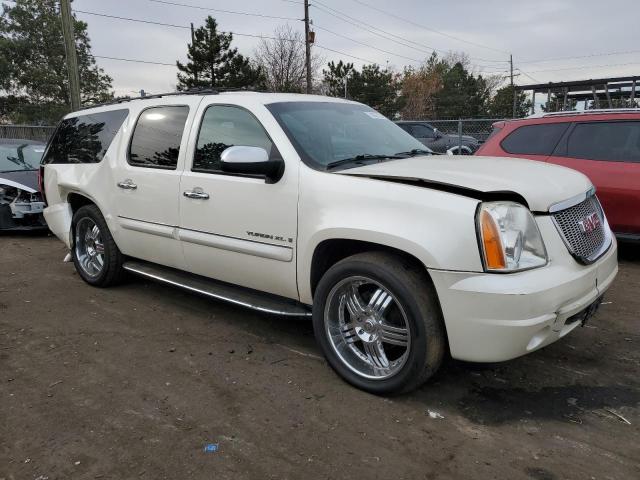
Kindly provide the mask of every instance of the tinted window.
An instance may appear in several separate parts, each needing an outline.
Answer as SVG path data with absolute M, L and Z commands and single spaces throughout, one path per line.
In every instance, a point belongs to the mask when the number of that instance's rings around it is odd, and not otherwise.
M 271 153 L 273 145 L 263 127 L 253 115 L 243 108 L 228 106 L 211 106 L 205 111 L 201 125 L 192 170 L 210 172 L 221 172 L 221 164 L 220 157 L 223 151 L 232 146 L 247 146 L 260 147 Z
M 554 149 L 569 125 L 568 123 L 551 123 L 549 124 L 527 125 L 518 128 L 510 134 L 502 141 L 501 146 L 506 152 L 514 154 L 541 155 L 551 155 Z
M 617 122 L 605 122 L 583 123 L 576 124 L 568 140 L 567 151 L 569 157 L 608 161 L 629 162 L 640 163 L 640 122 L 623 121 Z
M 115 136 L 128 114 L 128 109 L 108 111 L 83 115 L 63 120 L 59 125 L 52 140 L 42 163 L 97 163 L 101 161 Z
M 131 165 L 154 168 L 175 169 L 177 164 L 183 132 L 189 110 L 187 106 L 163 106 L 146 109 L 142 112 L 135 127 L 129 149 L 129 155 L 128 160 Z
M 413 135 L 418 138 L 434 138 L 435 136 L 434 131 L 430 128 L 426 126 L 422 125 L 413 125 L 412 130 Z

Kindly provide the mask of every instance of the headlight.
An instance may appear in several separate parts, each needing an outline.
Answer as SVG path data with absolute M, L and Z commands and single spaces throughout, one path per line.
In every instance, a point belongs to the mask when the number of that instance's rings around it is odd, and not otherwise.
M 506 272 L 521 271 L 546 265 L 548 260 L 545 247 L 538 226 L 529 209 L 518 203 L 505 201 L 482 203 L 479 208 L 476 219 L 481 252 L 483 257 L 484 265 L 486 271 Z

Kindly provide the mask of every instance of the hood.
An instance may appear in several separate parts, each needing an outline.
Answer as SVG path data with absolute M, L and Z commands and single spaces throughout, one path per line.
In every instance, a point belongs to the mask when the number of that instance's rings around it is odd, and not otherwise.
M 0 172 L 0 184 L 8 185 L 29 191 L 32 193 L 38 190 L 38 174 L 37 170 L 25 170 L 23 171 Z
M 363 176 L 386 180 L 409 181 L 419 181 L 429 183 L 434 187 L 481 199 L 496 194 L 514 193 L 523 198 L 532 211 L 547 212 L 551 205 L 582 194 L 593 187 L 587 176 L 568 168 L 535 161 L 515 158 L 468 156 L 420 156 L 398 160 L 394 160 L 343 170 L 337 173 L 346 175 Z

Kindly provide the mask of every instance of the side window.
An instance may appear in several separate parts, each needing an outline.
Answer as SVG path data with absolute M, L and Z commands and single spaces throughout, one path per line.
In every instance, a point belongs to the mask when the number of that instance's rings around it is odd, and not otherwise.
M 182 136 L 189 110 L 188 106 L 161 106 L 146 109 L 141 113 L 135 126 L 129 148 L 128 163 L 134 166 L 153 168 L 176 169 Z
M 640 163 L 640 121 L 619 121 L 615 122 L 604 122 L 582 123 L 576 124 L 574 129 L 571 133 L 567 143 L 567 156 L 577 158 L 606 161 Z
M 518 128 L 508 135 L 501 143 L 502 148 L 508 153 L 515 154 L 538 155 L 551 155 L 554 149 L 569 125 L 569 123 L 547 123 L 549 124 L 526 125 Z
M 55 163 L 60 164 L 100 163 L 129 112 L 126 108 L 77 116 L 63 120 L 58 126 L 41 164 Z
M 413 125 L 412 129 L 413 133 L 413 136 L 417 138 L 435 138 L 435 135 L 433 130 L 426 126 L 422 125 Z
M 204 114 L 200 128 L 192 169 L 194 171 L 217 173 L 222 171 L 220 157 L 223 151 L 232 146 L 245 146 L 262 147 L 271 155 L 273 144 L 259 121 L 248 111 L 240 107 L 220 105 L 214 105 L 207 108 Z

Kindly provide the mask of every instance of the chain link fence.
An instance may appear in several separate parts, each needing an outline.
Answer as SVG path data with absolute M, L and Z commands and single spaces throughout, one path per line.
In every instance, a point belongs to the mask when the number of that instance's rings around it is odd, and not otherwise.
M 53 133 L 56 127 L 52 126 L 39 126 L 17 125 L 0 125 L 0 139 L 6 138 L 34 140 L 45 142 L 47 142 L 50 137 Z
M 484 143 L 492 131 L 492 124 L 506 119 L 461 119 L 459 120 L 424 120 L 443 133 L 454 135 L 458 135 L 458 134 L 471 136 L 477 139 L 480 143 Z

